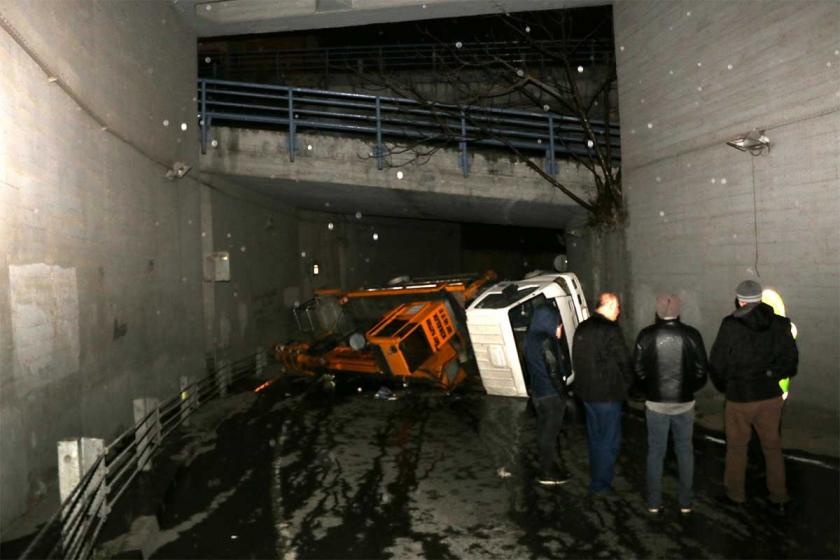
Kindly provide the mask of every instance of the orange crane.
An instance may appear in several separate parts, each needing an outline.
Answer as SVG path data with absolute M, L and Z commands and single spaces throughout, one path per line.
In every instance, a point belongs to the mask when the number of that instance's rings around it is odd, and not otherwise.
M 496 278 L 495 272 L 489 271 L 482 274 L 418 279 L 398 278 L 385 287 L 348 291 L 330 289 L 316 291 L 316 297 L 302 309 L 310 310 L 328 301 L 341 307 L 341 314 L 359 304 L 354 323 L 371 323 L 370 310 L 386 307 L 385 313 L 373 319 L 373 324 L 362 333 L 357 330 L 347 336 L 328 327 L 323 335 L 313 342 L 299 342 L 275 346 L 276 359 L 288 369 L 311 374 L 333 374 L 346 372 L 428 380 L 448 390 L 462 382 L 468 376 L 465 367 L 471 356 L 464 312 L 466 305 L 478 295 L 482 287 Z

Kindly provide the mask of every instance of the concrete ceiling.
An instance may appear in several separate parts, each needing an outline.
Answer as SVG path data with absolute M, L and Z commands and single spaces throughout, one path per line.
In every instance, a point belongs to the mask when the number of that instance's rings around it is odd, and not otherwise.
M 371 24 L 456 17 L 496 13 L 584 7 L 610 4 L 610 0 L 171 0 L 187 22 L 191 24 L 199 37 L 225 36 L 353 26 Z
M 352 215 L 361 212 L 366 216 L 426 219 L 466 223 L 479 223 L 560 229 L 578 226 L 586 220 L 585 211 L 574 205 L 556 205 L 534 200 L 479 197 L 411 191 L 334 183 L 314 183 L 281 179 L 270 179 L 246 176 L 225 174 L 220 176 L 225 182 L 230 182 L 298 209 Z M 212 173 L 203 173 L 202 177 L 209 183 L 214 183 Z

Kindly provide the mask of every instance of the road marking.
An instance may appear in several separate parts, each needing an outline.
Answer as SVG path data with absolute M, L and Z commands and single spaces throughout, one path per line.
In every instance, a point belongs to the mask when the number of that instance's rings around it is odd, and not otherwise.
M 783 453 L 784 457 L 793 461 L 815 465 L 834 470 L 840 470 L 837 466 L 819 460 L 802 457 L 786 453 Z M 724 439 L 719 438 L 707 435 L 703 435 L 704 439 L 724 445 L 726 443 Z

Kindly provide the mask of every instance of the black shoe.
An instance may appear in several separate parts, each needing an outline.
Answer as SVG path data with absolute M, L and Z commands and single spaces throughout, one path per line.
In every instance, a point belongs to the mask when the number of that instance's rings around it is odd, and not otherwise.
M 734 500 L 726 494 L 721 494 L 723 495 L 718 496 L 717 501 L 722 505 L 735 508 L 740 508 L 744 506 L 744 502 L 739 502 Z
M 590 496 L 597 499 L 604 499 L 611 500 L 618 497 L 616 491 L 611 487 L 598 490 L 590 490 Z
M 790 502 L 769 502 L 768 504 L 769 510 L 771 513 L 782 516 L 787 515 L 790 511 Z

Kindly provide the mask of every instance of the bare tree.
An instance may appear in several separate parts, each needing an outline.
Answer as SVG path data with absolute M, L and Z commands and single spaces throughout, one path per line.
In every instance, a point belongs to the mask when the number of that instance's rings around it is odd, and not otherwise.
M 462 38 L 455 40 L 421 29 L 432 45 L 434 61 L 421 72 L 395 72 L 384 69 L 355 73 L 367 88 L 385 88 L 397 97 L 416 99 L 429 110 L 422 118 L 433 121 L 427 132 L 408 141 L 389 139 L 375 156 L 384 159 L 391 166 L 403 165 L 407 162 L 424 163 L 438 150 L 464 142 L 489 144 L 505 150 L 587 211 L 591 225 L 606 228 L 620 226 L 625 218 L 619 159 L 617 129 L 615 57 L 611 39 L 611 18 L 598 23 L 586 34 L 573 33 L 574 17 L 563 11 L 518 14 L 502 13 L 487 19 L 485 26 L 476 26 Z M 536 151 L 506 134 L 493 110 L 502 107 L 556 115 L 556 151 L 587 169 L 593 177 L 594 194 L 585 198 L 557 180 L 550 166 L 542 165 L 544 157 L 554 157 Z M 443 85 L 444 92 L 429 92 L 429 81 Z M 427 49 L 417 57 L 428 56 Z M 423 74 L 423 84 L 416 78 Z

